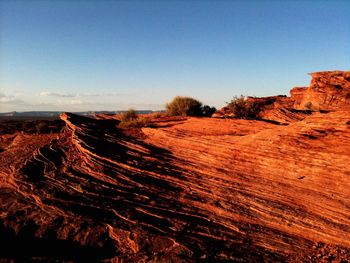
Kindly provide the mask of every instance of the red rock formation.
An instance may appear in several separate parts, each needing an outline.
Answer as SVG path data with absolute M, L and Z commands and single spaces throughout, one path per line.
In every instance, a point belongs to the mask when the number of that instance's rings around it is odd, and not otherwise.
M 305 94 L 305 93 L 308 88 L 309 87 L 294 87 L 294 88 L 290 90 L 291 100 L 292 104 L 291 107 L 294 108 L 298 108 L 305 109 L 305 105 L 301 105 L 301 103 Z
M 214 113 L 214 114 L 211 116 L 215 118 L 226 117 L 234 117 L 232 112 L 231 111 L 228 107 L 224 107 Z
M 282 126 L 264 122 L 231 119 L 197 118 L 160 120 L 160 126 L 138 130 L 144 135 L 136 137 L 124 134 L 114 126 L 119 122 L 107 116 L 98 120 L 65 113 L 61 117 L 67 126 L 59 133 L 28 134 L 24 131 L 0 135 L 0 240 L 2 245 L 0 259 L 16 259 L 20 254 L 22 262 L 39 258 L 43 261 L 67 260 L 116 262 L 118 260 L 135 261 L 193 262 L 205 259 L 211 262 L 223 260 L 248 262 L 275 261 L 303 261 L 309 259 L 323 259 L 326 254 L 340 260 L 350 260 L 350 212 L 348 204 L 350 200 L 350 183 L 349 179 L 350 147 L 349 129 L 350 111 L 323 114 L 316 113 L 292 125 Z
M 291 108 L 293 105 L 293 100 L 285 95 L 277 95 L 279 96 L 260 97 L 253 97 L 249 96 L 248 95 L 247 100 L 253 102 L 257 102 L 263 105 L 265 110 L 270 110 L 278 108 Z
M 293 120 L 298 120 L 302 119 L 303 112 L 299 112 L 296 118 L 290 116 L 295 115 L 293 110 L 335 110 L 347 108 L 350 108 L 350 71 L 327 71 L 323 72 L 309 73 L 312 77 L 311 83 L 309 87 L 295 87 L 290 92 L 291 97 L 282 96 L 262 97 L 263 98 L 250 97 L 246 98 L 251 101 L 256 101 L 263 104 L 265 110 L 262 115 L 262 118 L 284 122 L 289 122 Z M 234 117 L 231 111 L 226 107 L 213 114 L 213 117 Z M 282 114 L 287 113 L 285 117 Z
M 321 72 L 309 73 L 312 77 L 311 83 L 309 87 L 305 89 L 293 89 L 291 92 L 292 97 L 295 101 L 294 108 L 299 109 L 305 109 L 305 107 L 310 107 L 317 110 L 334 110 L 341 109 L 345 107 L 350 107 L 350 71 L 324 71 L 326 72 Z

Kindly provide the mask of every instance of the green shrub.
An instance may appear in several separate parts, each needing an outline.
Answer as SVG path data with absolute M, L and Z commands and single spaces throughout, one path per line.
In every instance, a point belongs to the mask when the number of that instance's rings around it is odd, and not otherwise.
M 260 103 L 256 101 L 247 100 L 242 94 L 240 97 L 236 96 L 227 104 L 227 107 L 231 110 L 235 117 L 242 119 L 259 119 L 261 111 L 263 110 L 263 105 Z
M 211 106 L 205 105 L 203 106 L 201 102 L 193 98 L 189 97 L 176 96 L 171 102 L 170 102 L 166 104 L 166 113 L 170 116 L 210 116 L 217 110 L 213 107 L 209 107 Z
M 186 97 L 176 96 L 170 103 L 166 104 L 166 109 L 167 113 L 171 116 L 199 116 L 201 115 L 201 111 L 202 103 L 197 100 L 190 97 Z
M 213 113 L 217 112 L 216 111 L 216 108 L 215 107 L 211 107 L 207 105 L 203 105 L 205 106 L 202 106 L 202 111 L 201 109 L 202 113 L 201 116 L 207 117 L 211 117 Z

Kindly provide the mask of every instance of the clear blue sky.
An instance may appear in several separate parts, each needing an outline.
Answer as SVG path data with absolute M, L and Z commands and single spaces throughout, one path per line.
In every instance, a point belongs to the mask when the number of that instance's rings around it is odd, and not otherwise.
M 350 1 L 156 1 L 66 1 L 62 0 L 32 1 L 0 0 L 0 111 L 55 110 L 73 111 L 88 110 L 115 110 L 133 107 L 137 109 L 161 109 L 174 95 L 189 95 L 213 106 L 221 107 L 235 95 L 246 95 L 265 96 L 289 93 L 290 88 L 309 84 L 308 72 L 339 69 L 350 70 Z

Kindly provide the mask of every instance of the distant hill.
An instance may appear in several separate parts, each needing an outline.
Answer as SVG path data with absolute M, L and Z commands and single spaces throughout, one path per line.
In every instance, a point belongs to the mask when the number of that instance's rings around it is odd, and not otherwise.
M 0 113 L 0 117 L 57 117 L 64 111 L 33 111 L 23 112 L 11 111 L 13 112 Z M 90 116 L 96 114 L 118 114 L 123 112 L 125 111 L 85 111 L 83 112 L 73 112 L 76 114 L 86 116 Z M 150 110 L 141 110 L 139 111 L 135 111 L 139 114 L 148 114 L 154 112 Z

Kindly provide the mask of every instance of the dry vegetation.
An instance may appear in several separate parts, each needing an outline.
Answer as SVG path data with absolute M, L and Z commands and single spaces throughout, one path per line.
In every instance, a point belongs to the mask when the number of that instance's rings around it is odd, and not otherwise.
M 149 126 L 151 122 L 150 123 L 151 116 L 146 116 L 148 117 L 143 116 L 139 116 L 134 109 L 130 109 L 127 111 L 122 113 L 120 119 L 121 121 L 118 126 L 120 128 L 138 128 L 145 127 Z
M 204 105 L 199 101 L 193 98 L 189 97 L 176 96 L 172 101 L 167 104 L 166 105 L 166 111 L 169 116 L 194 116 L 209 117 L 217 110 L 213 107 L 211 107 L 207 105 Z
M 260 114 L 263 109 L 263 105 L 260 103 L 256 101 L 251 101 L 247 100 L 244 96 L 240 95 L 242 96 L 235 96 L 227 105 L 227 106 L 232 112 L 236 118 L 252 120 L 260 118 Z

